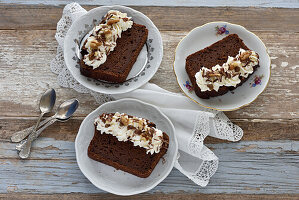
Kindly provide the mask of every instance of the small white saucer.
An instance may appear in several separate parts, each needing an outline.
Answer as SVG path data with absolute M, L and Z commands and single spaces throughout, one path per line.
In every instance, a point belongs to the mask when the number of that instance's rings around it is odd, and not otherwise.
M 80 169 L 85 176 L 97 187 L 108 192 L 119 195 L 132 195 L 148 191 L 153 188 L 166 178 L 172 169 L 178 153 L 178 144 L 174 132 L 174 127 L 171 121 L 155 106 L 133 99 L 123 99 L 121 100 L 109 102 L 102 105 L 86 117 L 81 124 L 80 128 L 75 141 L 76 158 Z M 94 121 L 98 116 L 104 112 L 109 113 L 119 112 L 147 119 L 156 124 L 157 128 L 168 134 L 169 138 L 169 146 L 167 152 L 159 162 L 149 177 L 145 178 L 140 178 L 123 171 L 114 168 L 97 161 L 90 159 L 87 154 L 87 150 L 91 140 L 92 140 L 94 133 Z
M 176 49 L 174 65 L 174 70 L 179 86 L 185 95 L 195 102 L 204 107 L 222 111 L 229 111 L 238 109 L 251 103 L 265 90 L 270 78 L 270 58 L 267 52 L 266 46 L 264 44 L 255 34 L 249 31 L 242 26 L 225 22 L 212 22 L 196 28 L 189 32 L 179 43 Z M 236 33 L 243 41 L 248 48 L 255 51 L 259 54 L 260 62 L 260 66 L 243 85 L 230 92 L 229 92 L 224 95 L 216 97 L 212 97 L 209 99 L 202 99 L 198 97 L 192 89 L 191 83 L 185 69 L 186 57 L 222 39 L 231 33 Z

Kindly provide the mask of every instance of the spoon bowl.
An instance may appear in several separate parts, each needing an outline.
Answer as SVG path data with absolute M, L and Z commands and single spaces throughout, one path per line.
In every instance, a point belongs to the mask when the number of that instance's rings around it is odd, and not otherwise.
M 52 88 L 53 89 L 48 89 L 42 96 L 40 100 L 39 106 L 40 110 L 42 113 L 46 113 L 51 112 L 55 104 L 56 98 L 56 93 L 54 89 Z
M 57 111 L 55 115 L 55 118 L 62 121 L 65 120 L 69 119 L 77 109 L 79 105 L 79 103 L 77 99 L 71 99 L 64 102 L 59 106 Z

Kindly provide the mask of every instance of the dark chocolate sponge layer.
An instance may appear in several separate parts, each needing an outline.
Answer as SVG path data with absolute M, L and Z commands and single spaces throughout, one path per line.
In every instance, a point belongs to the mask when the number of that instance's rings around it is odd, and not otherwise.
M 166 153 L 168 148 L 169 138 L 167 134 L 163 132 L 163 143 L 159 153 L 149 154 L 146 153 L 146 149 L 142 147 L 136 146 L 130 141 L 118 141 L 117 137 L 110 134 L 102 133 L 95 128 L 94 136 L 88 148 L 88 156 L 92 159 L 103 163 L 111 166 L 142 178 L 148 177 L 152 172 L 162 156 Z

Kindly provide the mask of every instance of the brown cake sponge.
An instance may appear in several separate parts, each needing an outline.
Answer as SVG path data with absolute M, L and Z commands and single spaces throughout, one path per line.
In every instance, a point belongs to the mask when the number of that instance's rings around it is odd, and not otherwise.
M 245 50 L 249 50 L 249 49 L 238 36 L 237 34 L 231 34 L 226 37 L 210 46 L 205 48 L 190 55 L 186 59 L 186 63 L 185 68 L 188 75 L 193 86 L 195 92 L 198 97 L 205 99 L 212 97 L 219 96 L 224 94 L 231 90 L 233 90 L 242 85 L 252 74 L 251 74 L 246 78 L 240 76 L 241 81 L 236 87 L 230 86 L 232 87 L 221 86 L 218 91 L 213 90 L 211 91 L 206 91 L 202 92 L 198 86 L 196 82 L 195 74 L 203 67 L 209 68 L 210 69 L 217 64 L 221 65 L 226 62 L 227 62 L 228 56 L 235 57 L 239 52 L 240 47 Z M 258 65 L 254 67 L 254 71 L 260 66 Z
M 168 148 L 169 138 L 167 134 L 163 132 L 163 143 L 159 153 L 150 154 L 150 153 L 146 154 L 146 149 L 142 147 L 136 146 L 130 141 L 118 141 L 117 137 L 110 134 L 102 133 L 95 128 L 94 138 L 92 139 L 88 148 L 88 156 L 92 159 L 98 161 L 129 173 L 139 177 L 144 178 L 148 177 L 152 172 L 159 161 L 166 152 Z
M 88 54 L 86 50 L 81 50 L 82 58 L 80 61 L 80 71 L 82 75 L 95 79 L 100 80 L 117 83 L 121 83 L 125 81 L 135 62 L 147 39 L 148 31 L 145 26 L 134 23 L 131 28 L 123 32 L 120 39 L 119 37 L 116 42 L 116 46 L 114 50 L 107 56 L 107 61 L 94 70 L 92 66 L 86 65 L 83 60 L 84 55 Z

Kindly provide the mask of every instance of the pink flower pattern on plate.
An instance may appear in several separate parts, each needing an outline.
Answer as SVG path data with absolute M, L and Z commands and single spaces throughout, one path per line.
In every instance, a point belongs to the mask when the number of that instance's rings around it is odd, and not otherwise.
M 261 85 L 262 81 L 262 79 L 264 76 L 265 75 L 261 75 L 259 76 L 255 75 L 253 82 L 250 83 L 251 88 L 252 87 L 256 87 L 257 85 Z
M 185 85 L 184 83 L 183 85 L 187 88 L 189 92 L 192 92 L 193 91 L 193 87 L 190 83 L 189 81 L 186 81 Z
M 216 35 L 220 35 L 227 34 L 225 35 L 229 34 L 229 31 L 227 29 L 227 25 L 223 25 L 222 27 L 217 26 L 215 27 L 216 31 Z

